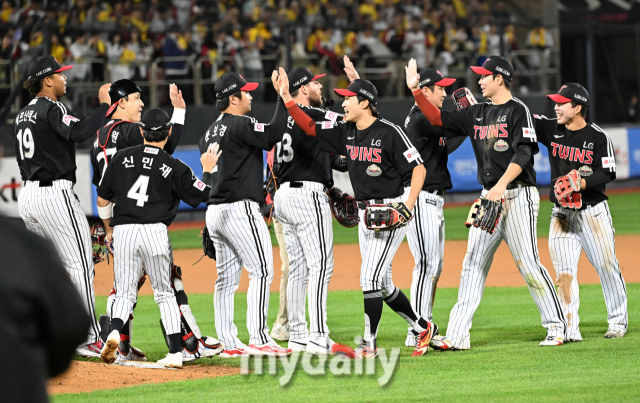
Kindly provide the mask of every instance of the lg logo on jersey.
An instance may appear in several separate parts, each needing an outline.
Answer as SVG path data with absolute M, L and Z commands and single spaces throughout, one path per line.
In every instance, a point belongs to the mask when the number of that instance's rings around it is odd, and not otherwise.
M 551 146 L 553 149 L 552 156 L 558 156 L 559 158 L 575 162 L 579 162 L 589 164 L 593 163 L 593 151 L 589 151 L 573 147 L 565 146 L 552 142 Z
M 347 149 L 349 153 L 351 160 L 364 161 L 379 163 L 381 162 L 381 154 L 380 156 L 382 150 L 378 148 L 360 147 L 353 146 L 347 145 Z
M 79 121 L 80 119 L 70 115 L 64 115 L 62 121 L 68 126 L 70 126 L 70 123 L 73 122 Z

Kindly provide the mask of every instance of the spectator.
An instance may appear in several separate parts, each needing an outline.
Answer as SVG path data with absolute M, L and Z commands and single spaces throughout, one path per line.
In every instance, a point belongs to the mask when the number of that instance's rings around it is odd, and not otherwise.
M 14 11 L 13 5 L 10 1 L 4 0 L 2 6 L 2 10 L 0 14 L 0 20 L 3 25 L 8 23 L 9 22 Z
M 61 44 L 58 36 L 52 33 L 51 38 L 51 54 L 59 63 L 64 65 L 65 61 L 67 58 L 69 53 L 65 46 Z
M 264 41 L 262 37 L 258 35 L 252 41 L 251 34 L 251 29 L 244 30 L 242 45 L 241 56 L 244 66 L 244 76 L 247 81 L 258 82 L 261 84 L 252 94 L 253 99 L 257 102 L 262 102 L 263 98 L 263 89 L 260 88 L 265 86 L 265 84 L 261 82 L 264 75 L 260 51 L 264 48 Z
M 125 48 L 122 43 L 122 39 L 121 34 L 117 33 L 112 36 L 111 40 L 107 45 L 107 53 L 111 74 L 111 83 L 123 79 L 130 79 L 134 76 L 133 69 L 130 65 L 130 61 L 135 61 L 135 53 L 129 50 L 130 51 L 125 52 Z
M 408 52 L 408 56 L 415 59 L 419 70 L 428 67 L 426 44 L 426 38 L 425 34 L 422 30 L 420 17 L 415 16 L 411 18 L 411 28 L 405 35 L 403 46 L 403 51 Z
M 156 11 L 154 12 L 149 24 L 149 32 L 157 34 L 163 33 L 167 31 L 171 26 L 175 24 L 175 21 L 171 14 L 170 9 L 163 5 L 158 7 Z
M 94 56 L 94 52 L 87 40 L 87 35 L 84 33 L 80 33 L 76 38 L 69 50 L 73 61 L 74 68 L 67 71 L 67 76 L 70 81 L 91 81 L 91 64 L 85 61 L 85 59 L 90 58 Z

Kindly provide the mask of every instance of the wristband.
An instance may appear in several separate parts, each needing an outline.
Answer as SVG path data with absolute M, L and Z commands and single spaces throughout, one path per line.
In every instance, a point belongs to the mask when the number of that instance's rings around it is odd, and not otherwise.
M 110 202 L 110 204 L 104 207 L 97 206 L 98 214 L 101 219 L 106 220 L 112 218 L 113 213 L 112 210 L 112 205 Z
M 186 112 L 186 109 L 174 108 L 171 120 L 171 123 L 184 125 Z

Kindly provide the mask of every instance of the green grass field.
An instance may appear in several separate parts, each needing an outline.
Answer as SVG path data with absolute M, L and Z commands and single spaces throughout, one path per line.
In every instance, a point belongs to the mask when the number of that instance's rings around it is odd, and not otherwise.
M 640 203 L 640 193 L 627 193 L 610 195 L 609 203 L 616 234 L 622 234 L 639 233 L 640 213 L 637 207 Z M 453 207 L 443 209 L 446 223 L 446 240 L 466 240 L 468 236 L 468 230 L 464 225 L 470 207 Z M 169 231 L 173 249 L 201 248 L 201 240 L 198 229 L 193 229 Z M 334 220 L 333 224 L 334 234 L 334 244 L 347 244 L 358 243 L 358 235 L 357 228 L 344 228 Z M 538 237 L 548 237 L 551 213 L 553 205 L 547 199 L 541 202 L 538 220 Z M 277 247 L 277 242 L 272 228 L 272 244 Z
M 603 335 L 607 328 L 605 306 L 600 285 L 581 286 L 581 330 L 584 342 L 544 348 L 537 345 L 545 336 L 537 310 L 527 288 L 487 288 L 474 320 L 471 350 L 456 352 L 429 352 L 426 356 L 414 358 L 410 356 L 412 350 L 403 346 L 407 323 L 386 307 L 379 330 L 378 347 L 389 349 L 401 346 L 401 355 L 389 384 L 381 388 L 377 380 L 385 373 L 378 363 L 375 375 L 308 376 L 299 364 L 291 382 L 285 387 L 279 386 L 279 378 L 285 374 L 280 363 L 276 375 L 242 375 L 132 387 L 116 390 L 53 397 L 53 402 L 162 402 L 241 401 L 298 402 L 306 398 L 315 401 L 361 402 L 388 401 L 458 401 L 473 402 L 496 401 L 619 401 L 638 401 L 640 397 L 640 335 L 632 326 L 625 339 L 605 340 Z M 328 322 L 333 340 L 353 345 L 353 339 L 363 332 L 363 305 L 360 291 L 330 292 L 328 299 Z M 158 326 L 159 312 L 151 296 L 141 296 L 138 302 L 133 336 L 134 344 L 143 349 L 151 360 L 162 358 L 167 350 Z M 189 296 L 191 307 L 204 334 L 214 335 L 212 295 L 199 294 Z M 457 298 L 457 289 L 439 289 L 434 310 L 434 318 L 444 331 L 450 310 Z M 248 340 L 244 317 L 246 310 L 246 294 L 236 294 L 236 322 L 243 342 Z M 636 315 L 640 310 L 640 284 L 628 284 L 630 323 L 635 323 Z M 199 365 L 221 364 L 239 366 L 240 359 L 229 360 L 216 357 L 200 360 Z M 277 309 L 277 294 L 272 293 L 269 314 L 269 324 L 273 323 Z M 97 297 L 96 302 L 98 312 L 104 312 L 106 297 Z

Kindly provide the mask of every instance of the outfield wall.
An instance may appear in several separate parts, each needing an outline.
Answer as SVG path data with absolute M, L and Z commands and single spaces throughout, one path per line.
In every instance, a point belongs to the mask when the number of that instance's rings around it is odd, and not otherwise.
M 616 155 L 617 179 L 624 179 L 640 177 L 640 127 L 634 128 L 609 128 L 605 129 L 614 144 Z M 459 149 L 449 156 L 448 166 L 451 174 L 454 187 L 452 192 L 463 192 L 476 191 L 481 188 L 477 180 L 477 166 L 470 141 L 468 138 Z M 19 216 L 17 202 L 22 183 L 15 157 L 5 157 L 0 160 L 0 213 L 9 216 Z M 77 158 L 77 182 L 75 188 L 75 192 L 80 200 L 84 212 L 91 216 L 97 216 L 95 187 L 91 184 L 92 176 L 92 171 L 88 154 L 79 150 Z M 549 185 L 551 181 L 547 147 L 540 145 L 540 152 L 535 157 L 535 163 L 538 185 Z M 195 146 L 180 149 L 175 152 L 174 156 L 182 160 L 191 167 L 196 175 L 201 176 L 200 154 Z M 348 192 L 352 192 L 348 174 L 334 171 L 335 185 Z M 192 208 L 181 202 L 180 210 L 186 210 Z M 204 204 L 199 208 L 205 208 Z

